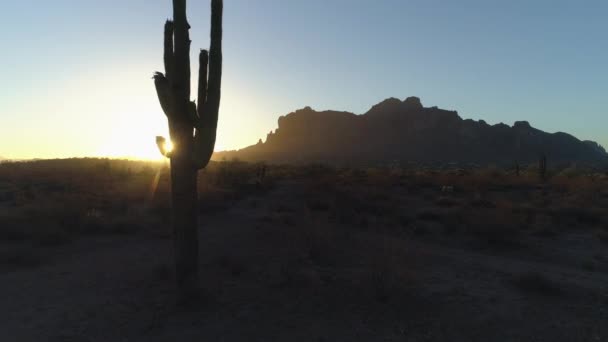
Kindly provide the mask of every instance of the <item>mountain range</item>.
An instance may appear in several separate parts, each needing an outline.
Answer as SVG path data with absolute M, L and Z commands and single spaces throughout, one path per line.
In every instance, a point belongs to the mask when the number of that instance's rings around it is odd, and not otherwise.
M 435 107 L 425 108 L 418 97 L 409 97 L 403 101 L 393 98 L 382 101 L 363 114 L 357 115 L 349 112 L 331 111 L 316 111 L 307 107 L 278 118 L 278 128 L 267 135 L 266 140 L 239 150 L 214 153 L 215 160 L 236 158 L 247 161 L 264 161 L 274 163 L 298 163 L 365 164 L 370 165 L 390 162 L 507 164 L 536 162 L 543 154 L 551 162 L 608 163 L 608 155 L 602 146 L 592 141 L 582 141 L 564 132 L 548 133 L 533 127 L 526 121 L 516 121 L 512 127 L 502 123 L 491 125 L 482 120 L 462 119 L 456 111 L 445 110 Z

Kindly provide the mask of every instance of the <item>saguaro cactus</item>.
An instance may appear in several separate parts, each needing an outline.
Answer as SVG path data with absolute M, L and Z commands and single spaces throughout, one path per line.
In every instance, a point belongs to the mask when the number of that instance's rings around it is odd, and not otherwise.
M 177 285 L 180 299 L 188 300 L 195 295 L 198 287 L 198 241 L 197 180 L 198 170 L 207 166 L 214 149 L 221 91 L 222 59 L 222 26 L 223 0 L 211 0 L 211 29 L 210 50 L 200 50 L 199 60 L 198 103 L 190 100 L 190 48 L 189 27 L 186 14 L 186 0 L 173 0 L 173 19 L 166 22 L 164 30 L 164 61 L 165 73 L 156 72 L 153 77 L 160 104 L 168 119 L 170 137 L 173 147 L 170 152 L 166 147 L 165 137 L 157 137 L 156 142 L 161 153 L 171 160 L 171 187 L 172 217 Z
M 539 176 L 542 181 L 545 181 L 547 178 L 547 159 L 545 154 L 541 154 L 539 161 Z

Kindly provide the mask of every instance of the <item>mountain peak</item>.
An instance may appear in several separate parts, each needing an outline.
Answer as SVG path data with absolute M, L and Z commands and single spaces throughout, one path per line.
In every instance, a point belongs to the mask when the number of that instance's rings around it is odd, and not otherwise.
M 384 100 L 381 102 L 373 106 L 366 114 L 373 115 L 380 113 L 386 114 L 389 113 L 405 112 L 424 109 L 421 102 L 419 97 L 411 96 L 402 101 L 400 99 L 392 97 Z
M 419 97 L 413 96 L 407 98 L 402 102 L 405 104 L 413 108 L 423 108 L 423 106 Z
M 513 128 L 520 129 L 527 129 L 531 128 L 531 126 L 528 121 L 516 121 L 513 126 Z

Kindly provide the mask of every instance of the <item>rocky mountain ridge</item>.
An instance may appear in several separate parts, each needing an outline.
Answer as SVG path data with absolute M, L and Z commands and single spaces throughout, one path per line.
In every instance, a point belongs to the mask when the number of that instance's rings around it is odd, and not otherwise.
M 576 162 L 603 163 L 608 161 L 608 155 L 602 146 L 592 141 L 582 141 L 564 132 L 548 133 L 532 127 L 527 121 L 516 121 L 512 127 L 502 123 L 491 125 L 482 120 L 462 119 L 456 111 L 443 110 L 436 107 L 425 108 L 418 97 L 409 97 L 403 101 L 392 97 L 375 105 L 363 115 L 357 115 L 349 112 L 329 111 L 319 112 L 307 107 L 280 117 L 278 121 L 278 128 L 268 134 L 265 141 L 260 140 L 257 144 L 235 151 L 218 152 L 214 156 L 215 160 L 236 158 L 247 161 L 263 161 L 279 163 L 304 163 L 319 162 L 337 164 L 373 164 L 390 162 L 445 163 L 528 163 L 537 161 L 541 155 L 546 155 L 551 162 Z

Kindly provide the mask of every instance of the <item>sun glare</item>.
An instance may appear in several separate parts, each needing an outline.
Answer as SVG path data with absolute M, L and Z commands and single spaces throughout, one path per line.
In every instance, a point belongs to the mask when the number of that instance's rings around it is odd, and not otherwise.
M 164 144 L 165 150 L 168 152 L 172 152 L 174 147 L 173 142 L 172 144 L 171 140 L 166 140 Z

